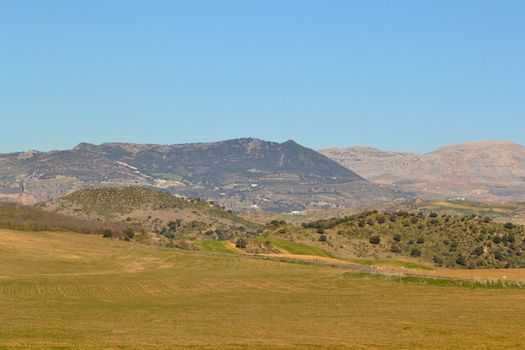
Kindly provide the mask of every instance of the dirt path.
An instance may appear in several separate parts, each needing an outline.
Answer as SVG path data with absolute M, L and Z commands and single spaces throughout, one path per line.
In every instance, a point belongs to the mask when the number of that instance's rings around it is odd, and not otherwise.
M 264 256 L 276 258 L 283 258 L 297 260 L 310 261 L 314 261 L 333 264 L 342 265 L 348 265 L 353 263 L 346 261 L 340 259 L 310 255 L 304 255 L 284 253 L 279 254 L 257 254 L 257 256 Z

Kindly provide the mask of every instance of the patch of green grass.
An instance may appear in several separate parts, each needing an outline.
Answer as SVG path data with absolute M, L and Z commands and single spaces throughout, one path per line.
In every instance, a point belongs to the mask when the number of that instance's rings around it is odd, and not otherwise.
M 201 240 L 203 241 L 196 241 L 195 244 L 199 247 L 201 251 L 214 252 L 229 254 L 238 254 L 239 252 L 237 249 L 229 246 L 227 244 L 231 242 L 227 241 L 205 240 Z
M 325 257 L 335 258 L 333 255 L 323 249 L 316 247 L 307 245 L 302 243 L 289 241 L 281 238 L 273 237 L 260 237 L 256 239 L 260 242 L 269 241 L 273 244 L 272 245 L 285 253 L 301 255 L 309 255 Z
M 521 289 L 525 286 L 522 282 L 516 281 L 494 280 L 471 280 L 457 279 L 437 278 L 414 276 L 399 276 L 391 275 L 373 274 L 351 271 L 353 272 L 346 272 L 342 275 L 346 277 L 356 277 L 366 279 L 380 280 L 385 281 L 408 284 L 411 285 L 424 285 L 433 286 L 450 287 L 473 288 L 505 289 L 510 288 L 516 288 Z
M 370 266 L 374 265 L 378 266 L 379 265 L 385 265 L 390 266 L 403 267 L 409 269 L 433 270 L 435 269 L 430 266 L 423 264 L 402 260 L 394 259 L 368 259 L 352 258 L 354 259 L 349 259 L 350 261 L 358 264 Z
M 158 178 L 171 181 L 180 181 L 183 179 L 182 176 L 176 175 L 178 174 L 168 173 L 153 173 L 152 175 Z

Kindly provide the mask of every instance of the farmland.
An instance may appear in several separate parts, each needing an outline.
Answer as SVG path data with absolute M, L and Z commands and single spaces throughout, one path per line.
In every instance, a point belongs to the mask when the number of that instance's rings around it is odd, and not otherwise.
M 208 252 L 188 252 L 102 239 L 98 236 L 55 232 L 22 232 L 3 230 L 0 234 L 0 348 L 138 348 L 281 349 L 412 348 L 473 348 L 520 348 L 525 340 L 522 330 L 525 325 L 525 307 L 523 290 L 518 288 L 476 288 L 406 283 L 402 280 L 388 280 L 355 273 L 347 268 L 302 263 L 297 264 L 256 257 Z

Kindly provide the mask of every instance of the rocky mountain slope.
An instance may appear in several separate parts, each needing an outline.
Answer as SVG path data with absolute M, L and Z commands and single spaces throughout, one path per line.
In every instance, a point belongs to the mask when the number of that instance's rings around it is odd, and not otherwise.
M 525 200 L 525 146 L 503 141 L 486 141 L 484 142 L 471 142 L 463 144 L 447 146 L 430 153 L 422 154 L 391 152 L 365 147 L 354 147 L 343 149 L 326 149 L 319 152 L 353 170 L 361 176 L 378 184 L 388 185 L 406 191 L 414 192 L 426 197 L 435 198 L 451 196 L 483 201 L 487 200 L 520 201 Z
M 131 185 L 150 186 L 165 189 L 175 194 L 219 202 L 230 209 L 260 208 L 281 211 L 287 211 L 311 207 L 335 207 L 348 206 L 364 202 L 391 199 L 400 195 L 391 190 L 370 183 L 348 169 L 313 150 L 304 147 L 292 141 L 281 143 L 246 138 L 220 142 L 171 145 L 154 145 L 115 143 L 96 145 L 83 143 L 71 150 L 46 152 L 26 152 L 0 155 L 0 199 L 11 199 L 31 203 L 60 197 L 79 189 L 93 186 L 108 185 L 113 186 Z

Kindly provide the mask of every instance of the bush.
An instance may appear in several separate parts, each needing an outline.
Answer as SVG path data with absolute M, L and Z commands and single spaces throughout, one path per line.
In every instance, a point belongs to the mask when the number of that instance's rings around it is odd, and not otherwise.
M 514 228 L 516 226 L 510 222 L 508 222 L 504 224 L 504 228 L 509 230 Z
M 480 246 L 479 246 L 474 249 L 472 254 L 477 256 L 481 256 L 483 254 L 484 250 L 484 248 Z
M 401 235 L 399 234 L 394 234 L 392 238 L 394 241 L 399 242 L 401 241 Z
M 317 233 L 320 234 L 324 234 L 324 229 L 320 227 L 318 228 L 317 229 Z
M 236 248 L 246 249 L 244 248 L 246 248 L 248 243 L 246 239 L 242 238 L 240 239 L 238 239 L 235 244 Z
M 504 258 L 503 254 L 500 251 L 496 251 L 495 253 L 494 251 L 494 256 L 496 260 L 501 261 L 505 260 L 504 259 Z
M 459 255 L 456 260 L 456 262 L 457 264 L 462 266 L 466 266 L 467 264 L 465 257 L 461 255 Z
M 102 233 L 103 237 L 106 238 L 112 238 L 113 236 L 113 231 L 110 229 L 105 229 Z
M 322 242 L 326 242 L 327 240 L 327 236 L 323 234 L 322 233 L 319 237 L 319 241 Z
M 426 240 L 422 237 L 418 237 L 416 243 L 419 244 L 423 244 L 425 241 Z
M 496 244 L 500 244 L 502 241 L 502 237 L 497 235 L 493 237 L 493 242 Z
M 132 229 L 128 228 L 123 231 L 124 236 L 124 240 L 128 241 L 132 239 L 135 235 L 134 231 Z
M 374 235 L 369 238 L 369 242 L 370 244 L 374 244 L 375 245 L 380 243 L 380 237 L 376 235 Z
M 415 248 L 413 248 L 410 253 L 411 256 L 418 257 L 421 255 L 421 251 L 419 249 Z
M 393 253 L 400 253 L 401 251 L 400 247 L 394 245 L 392 246 L 390 251 Z
M 443 263 L 443 259 L 441 257 L 434 255 L 433 258 L 433 262 L 437 265 L 442 265 Z
M 385 222 L 385 217 L 383 216 L 378 216 L 376 220 L 378 224 L 384 224 Z

